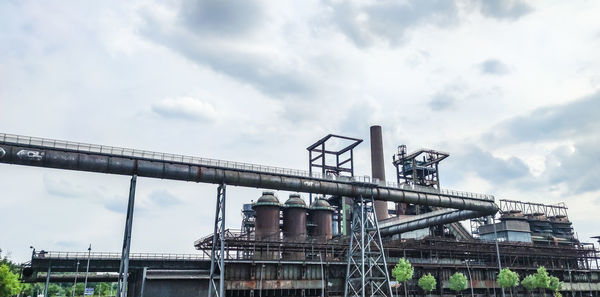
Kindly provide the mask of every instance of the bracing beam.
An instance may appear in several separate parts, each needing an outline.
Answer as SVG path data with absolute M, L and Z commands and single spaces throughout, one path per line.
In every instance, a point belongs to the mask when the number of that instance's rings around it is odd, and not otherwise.
M 133 220 L 134 209 L 135 195 L 137 175 L 133 175 L 131 179 L 130 186 L 126 220 L 125 227 L 123 243 L 119 272 L 119 278 L 117 290 L 119 297 L 127 297 L 127 286 L 129 267 L 129 260 L 131 241 L 132 226 Z
M 211 261 L 208 297 L 212 297 L 214 293 L 218 297 L 224 297 L 225 269 L 225 217 L 226 195 L 226 184 L 222 184 L 218 186 L 217 194 L 217 198 L 215 219 L 211 255 Z M 218 278 L 218 286 L 217 283 L 217 276 Z

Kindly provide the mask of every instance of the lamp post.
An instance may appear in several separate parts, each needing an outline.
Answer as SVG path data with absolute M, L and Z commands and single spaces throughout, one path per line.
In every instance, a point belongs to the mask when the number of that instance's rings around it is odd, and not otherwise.
M 498 263 L 498 268 L 500 273 L 502 269 L 501 263 L 501 259 L 499 251 L 498 237 L 496 228 L 495 217 L 493 216 L 491 216 L 494 233 L 495 245 Z M 502 286 L 501 288 L 502 296 L 505 297 L 506 297 L 504 288 Z
M 472 280 L 472 278 L 468 262 L 468 259 L 465 259 L 464 261 L 466 265 L 468 274 L 469 276 L 469 280 L 471 292 L 472 297 L 474 297 L 474 290 Z
M 87 264 L 85 278 L 84 285 L 84 289 L 83 296 L 85 296 L 87 288 L 87 284 L 89 269 L 90 260 L 91 250 L 91 243 L 88 248 L 88 253 Z

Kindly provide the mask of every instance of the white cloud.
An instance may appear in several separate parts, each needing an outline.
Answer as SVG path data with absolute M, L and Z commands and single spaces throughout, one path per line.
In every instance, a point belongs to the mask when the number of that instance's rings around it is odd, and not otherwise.
M 410 148 L 429 147 L 451 152 L 451 157 L 442 164 L 442 185 L 468 191 L 492 191 L 500 197 L 539 201 L 564 199 L 577 215 L 573 219 L 579 229 L 578 217 L 591 219 L 600 206 L 581 206 L 592 200 L 592 175 L 570 184 L 553 185 L 549 180 L 563 180 L 557 162 L 573 167 L 583 166 L 598 142 L 589 139 L 598 123 L 591 120 L 597 101 L 561 111 L 549 107 L 560 106 L 598 92 L 600 67 L 597 21 L 600 4 L 593 1 L 544 2 L 459 0 L 435 6 L 409 0 L 402 5 L 385 1 L 372 5 L 353 2 L 347 5 L 320 1 L 282 2 L 253 1 L 247 3 L 254 13 L 246 16 L 231 2 L 205 2 L 195 7 L 189 2 L 132 1 L 74 2 L 57 5 L 46 2 L 0 2 L 0 125 L 5 132 L 306 169 L 306 146 L 328 133 L 345 134 L 366 139 L 356 150 L 356 174 L 369 174 L 368 124 L 382 124 L 387 157 L 402 143 Z M 84 250 L 91 241 L 95 249 L 116 250 L 120 249 L 129 177 L 0 165 L 0 186 L 3 190 L 1 226 L 26 221 L 0 235 L 0 248 L 11 252 L 17 260 L 26 260 L 30 243 L 39 248 Z M 211 231 L 215 186 L 139 178 L 133 244 L 133 251 L 193 252 L 191 241 Z M 229 191 L 228 226 L 238 229 L 241 203 L 260 196 L 260 190 L 234 188 Z M 538 191 L 509 187 L 513 175 L 531 177 L 526 170 L 533 172 Z M 574 155 L 562 155 L 556 150 L 564 145 L 574 147 Z M 217 10 L 216 18 L 194 19 L 195 15 L 205 15 L 207 10 Z M 478 173 L 475 158 L 494 167 Z M 386 165 L 388 179 L 393 179 L 394 170 L 389 161 Z M 460 174 L 461 164 L 469 164 L 470 173 Z M 197 226 L 173 233 L 176 226 Z M 503 75 L 481 75 L 484 70 Z M 510 124 L 533 118 L 524 125 Z M 569 120 L 573 125 L 557 125 Z
M 180 97 L 178 98 L 168 98 L 153 104 L 151 108 L 153 112 L 163 117 L 168 118 L 194 120 L 207 121 L 211 121 L 215 119 L 217 114 L 215 108 L 209 103 L 190 97 Z

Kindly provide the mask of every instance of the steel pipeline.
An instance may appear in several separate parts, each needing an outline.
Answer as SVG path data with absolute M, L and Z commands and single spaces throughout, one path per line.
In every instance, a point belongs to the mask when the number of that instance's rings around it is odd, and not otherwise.
M 134 175 L 145 177 L 220 184 L 225 183 L 229 185 L 258 188 L 354 197 L 361 195 L 379 200 L 417 204 L 479 211 L 484 215 L 496 213 L 497 208 L 493 201 L 456 196 L 440 193 L 421 192 L 362 183 L 349 182 L 337 180 L 330 180 L 265 172 L 255 172 L 243 169 L 214 167 L 189 163 L 146 159 L 142 157 L 134 157 L 116 156 L 99 152 L 81 152 L 36 145 L 24 145 L 4 144 L 0 143 L 0 147 L 5 153 L 0 158 L 0 163 L 83 171 L 111 174 Z
M 484 211 L 462 210 L 449 210 L 445 209 L 424 214 L 425 215 L 417 216 L 413 218 L 401 221 L 396 224 L 380 228 L 381 235 L 384 236 L 403 233 L 437 225 L 451 223 L 488 215 L 488 213 Z

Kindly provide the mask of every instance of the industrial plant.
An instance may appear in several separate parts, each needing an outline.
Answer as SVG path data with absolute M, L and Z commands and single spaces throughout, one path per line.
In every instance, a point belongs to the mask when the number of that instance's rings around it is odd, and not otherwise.
M 307 171 L 119 148 L 5 134 L 0 134 L 0 163 L 132 176 L 122 252 L 111 253 L 33 251 L 31 261 L 25 263 L 22 279 L 29 282 L 74 282 L 81 270 L 80 263 L 89 261 L 90 281 L 118 281 L 118 296 L 388 296 L 453 296 L 458 293 L 450 289 L 449 278 L 456 272 L 462 272 L 468 278 L 468 289 L 462 293 L 474 296 L 506 296 L 510 293 L 500 288 L 496 280 L 501 268 L 509 268 L 522 278 L 543 266 L 563 283 L 560 294 L 571 297 L 600 296 L 600 254 L 593 244 L 579 241 L 574 230 L 565 204 L 544 204 L 495 198 L 491 195 L 444 189 L 440 182 L 440 168 L 451 153 L 430 149 L 411 150 L 405 145 L 397 143 L 397 151 L 384 153 L 381 126 L 371 126 L 370 133 L 371 176 L 355 174 L 355 149 L 362 143 L 362 139 L 333 134 L 327 135 L 307 147 L 308 165 Z M 215 196 L 203 198 L 216 200 L 213 232 L 191 240 L 198 253 L 189 255 L 129 253 L 137 176 L 216 184 Z M 258 188 L 256 195 L 240 206 L 227 204 L 227 188 L 231 186 Z M 408 260 L 415 269 L 413 279 L 404 283 L 397 282 L 392 275 L 392 269 L 401 258 Z M 432 292 L 427 292 L 418 286 L 417 279 L 426 274 L 432 274 L 438 282 Z M 240 217 L 226 217 L 226 207 L 240 207 Z M 530 292 L 519 286 L 510 292 L 513 296 L 530 296 Z M 395 172 L 385 174 L 385 164 L 394 164 Z

